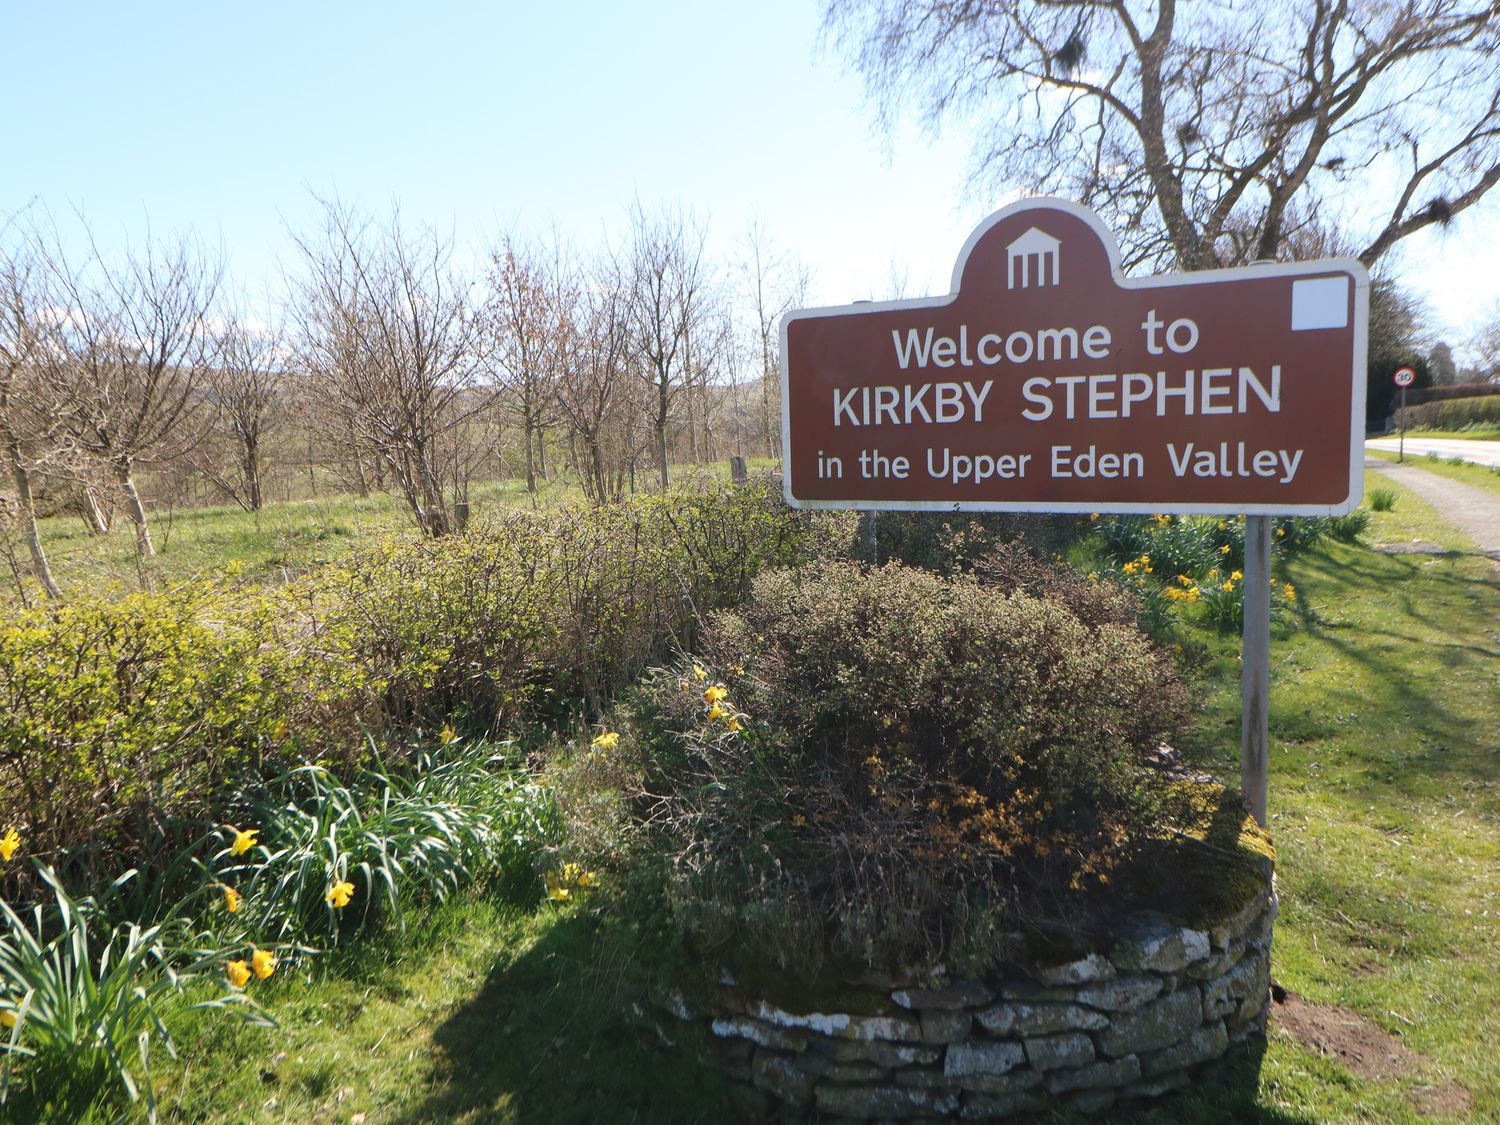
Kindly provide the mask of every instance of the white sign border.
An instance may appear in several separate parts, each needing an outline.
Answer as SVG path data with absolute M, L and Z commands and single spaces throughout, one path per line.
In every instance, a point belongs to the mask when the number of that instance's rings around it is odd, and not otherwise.
M 1265 262 L 1248 266 L 1130 278 L 1122 273 L 1117 241 L 1094 211 L 1075 202 L 1049 197 L 1028 197 L 990 214 L 969 236 L 956 259 L 949 295 L 793 310 L 783 316 L 780 325 L 780 377 L 782 428 L 783 494 L 791 508 L 818 510 L 1151 514 L 1278 515 L 1345 515 L 1356 508 L 1363 496 L 1364 428 L 1367 382 L 1369 275 L 1364 264 L 1353 258 L 1333 258 L 1291 263 Z M 981 238 L 994 226 L 1014 214 L 1043 208 L 1064 211 L 1086 223 L 1100 238 L 1108 254 L 1112 277 L 1118 288 L 1139 290 L 1189 284 L 1210 284 L 1256 276 L 1294 277 L 1343 270 L 1352 274 L 1355 285 L 1354 314 L 1355 344 L 1351 375 L 1350 462 L 1349 490 L 1344 500 L 1330 505 L 1164 503 L 1152 505 L 1118 502 L 978 501 L 810 500 L 794 497 L 790 470 L 791 428 L 788 359 L 788 327 L 797 319 L 947 307 L 957 299 L 967 259 Z

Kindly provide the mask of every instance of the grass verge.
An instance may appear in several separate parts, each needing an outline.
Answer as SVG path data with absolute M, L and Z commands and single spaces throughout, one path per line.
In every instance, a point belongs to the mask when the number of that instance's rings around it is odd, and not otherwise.
M 1405 464 L 1429 473 L 1470 485 L 1495 494 L 1500 494 L 1500 468 L 1465 462 L 1457 462 L 1439 457 L 1408 455 Z M 1399 455 L 1382 450 L 1367 450 L 1367 455 L 1396 464 Z M 1384 477 L 1376 479 L 1376 487 L 1386 487 Z

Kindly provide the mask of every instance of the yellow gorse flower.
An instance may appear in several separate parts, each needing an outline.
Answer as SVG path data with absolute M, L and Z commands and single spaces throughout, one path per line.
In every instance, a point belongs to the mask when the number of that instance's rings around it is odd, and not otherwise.
M 274 973 L 277 962 L 275 955 L 270 951 L 254 949 L 250 959 L 250 965 L 257 978 L 263 980 L 268 978 Z
M 232 853 L 237 856 L 242 855 L 256 846 L 259 829 L 253 829 L 244 831 L 237 830 L 231 848 Z
M 230 984 L 236 988 L 243 988 L 249 979 L 251 974 L 245 960 L 233 960 L 226 963 L 226 976 Z
M 242 902 L 242 895 L 232 887 L 224 886 L 223 890 L 226 909 L 231 913 L 236 913 Z
M 7 830 L 4 836 L 0 838 L 0 858 L 9 863 L 21 843 L 21 837 L 12 825 Z
M 714 684 L 704 691 L 704 701 L 708 704 L 714 704 L 727 697 L 728 693 L 726 688 L 721 684 Z
M 599 734 L 592 740 L 591 745 L 594 748 L 608 750 L 612 750 L 616 748 L 618 744 L 620 735 L 616 732 L 611 731 Z
M 327 902 L 337 909 L 341 909 L 347 906 L 352 899 L 355 889 L 353 884 L 347 881 L 336 881 L 330 888 L 329 892 L 325 897 Z

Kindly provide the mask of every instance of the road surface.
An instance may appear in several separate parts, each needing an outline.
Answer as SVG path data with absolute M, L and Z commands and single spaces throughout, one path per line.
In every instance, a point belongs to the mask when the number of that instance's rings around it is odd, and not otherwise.
M 1444 459 L 1458 457 L 1474 463 L 1491 466 L 1500 466 L 1500 441 L 1452 439 L 1440 439 L 1408 436 L 1405 441 L 1406 459 L 1421 458 L 1432 452 Z M 1366 440 L 1366 448 L 1395 453 L 1399 447 L 1398 436 Z

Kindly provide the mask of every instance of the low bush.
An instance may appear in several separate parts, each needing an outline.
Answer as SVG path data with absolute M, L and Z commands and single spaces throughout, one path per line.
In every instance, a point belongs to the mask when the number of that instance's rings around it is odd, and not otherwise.
M 1113 606 L 1087 622 L 1063 603 L 892 565 L 874 570 L 832 563 L 762 575 L 748 603 L 715 619 L 702 663 L 653 673 L 633 704 L 633 722 L 619 742 L 595 746 L 576 768 L 626 796 L 644 830 L 637 853 L 649 867 L 659 855 L 674 916 L 702 950 L 714 956 L 752 955 L 807 972 L 826 956 L 889 967 L 934 958 L 965 964 L 993 958 L 1015 926 L 1077 909 L 1161 816 L 1170 792 L 1151 760 L 1184 720 L 1184 695 L 1169 660 Z
M 1370 507 L 1375 512 L 1385 512 L 1393 510 L 1396 502 L 1396 493 L 1392 489 L 1378 488 L 1372 490 L 1370 494 Z

